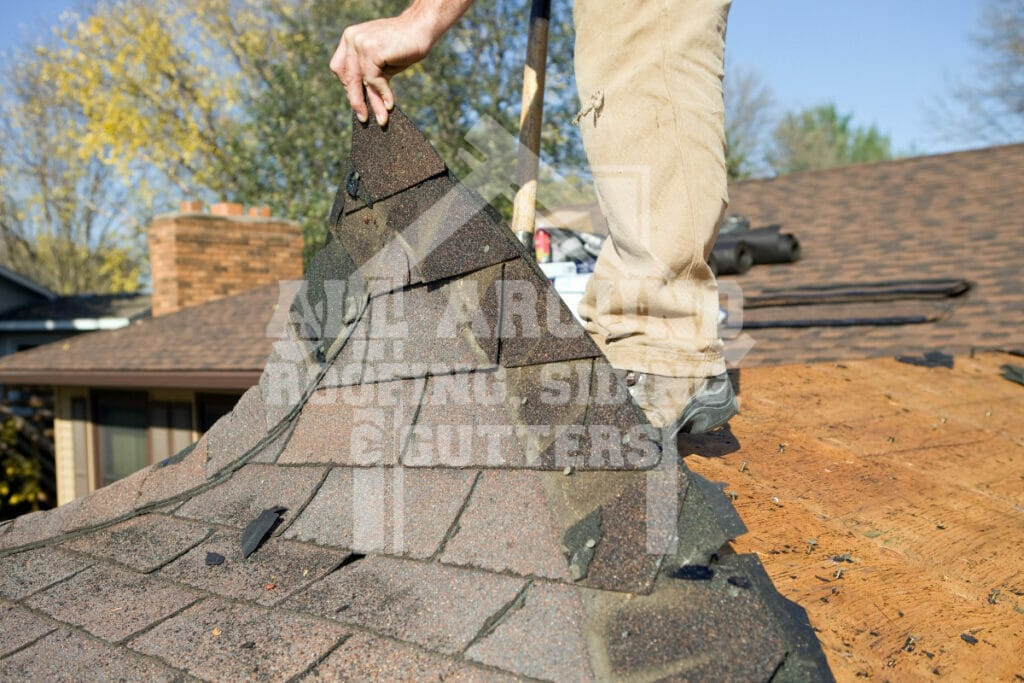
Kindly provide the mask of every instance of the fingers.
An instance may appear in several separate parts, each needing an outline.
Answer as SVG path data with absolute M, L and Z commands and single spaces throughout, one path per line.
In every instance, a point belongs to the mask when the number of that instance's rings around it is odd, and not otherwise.
M 368 98 L 378 124 L 383 127 L 387 123 L 388 117 L 388 113 L 394 105 L 394 96 L 386 77 L 379 76 L 372 78 L 366 80 L 366 90 Z
M 330 62 L 330 67 L 344 86 L 349 102 L 359 121 L 365 123 L 368 119 L 368 112 L 364 94 L 363 80 L 357 52 L 349 44 L 349 31 L 345 31 Z
M 367 53 L 366 47 L 352 30 L 348 29 L 344 33 L 331 60 L 331 69 L 343 84 L 349 101 L 359 121 L 365 123 L 371 109 L 379 125 L 386 125 L 389 111 L 393 108 L 395 99 L 388 77 Z

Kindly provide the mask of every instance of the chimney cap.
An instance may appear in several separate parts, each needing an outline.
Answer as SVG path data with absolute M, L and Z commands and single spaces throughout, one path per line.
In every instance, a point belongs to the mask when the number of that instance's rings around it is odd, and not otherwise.
M 202 213 L 204 208 L 202 201 L 193 199 L 180 201 L 179 208 L 179 213 Z
M 210 211 L 211 215 L 218 216 L 240 216 L 244 215 L 244 209 L 243 205 L 239 203 L 220 202 L 210 205 Z

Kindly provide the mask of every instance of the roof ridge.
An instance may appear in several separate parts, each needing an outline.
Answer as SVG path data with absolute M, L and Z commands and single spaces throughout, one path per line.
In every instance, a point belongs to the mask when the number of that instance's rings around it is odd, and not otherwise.
M 891 159 L 852 163 L 833 167 L 802 170 L 768 177 L 751 178 L 732 181 L 729 186 L 739 187 L 749 185 L 768 183 L 779 180 L 792 178 L 797 179 L 811 175 L 822 175 L 837 174 L 857 170 L 874 169 L 949 159 L 1011 151 L 1017 149 L 1024 150 L 1024 143 L 1008 143 L 1005 144 L 911 156 L 897 157 Z

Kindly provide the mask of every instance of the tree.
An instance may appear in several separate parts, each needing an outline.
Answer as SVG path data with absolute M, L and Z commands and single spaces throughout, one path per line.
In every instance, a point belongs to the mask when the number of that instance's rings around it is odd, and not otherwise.
M 774 132 L 772 148 L 767 158 L 775 173 L 781 174 L 860 163 L 892 159 L 890 140 L 873 125 L 866 128 L 852 126 L 852 115 L 840 115 L 834 104 L 827 104 L 784 115 Z
M 106 0 L 87 17 L 67 21 L 60 31 L 61 45 L 49 53 L 50 73 L 60 92 L 83 110 L 87 124 L 75 141 L 126 176 L 147 168 L 181 193 L 270 205 L 276 213 L 302 222 L 308 257 L 322 242 L 331 189 L 338 183 L 349 137 L 350 113 L 341 87 L 328 69 L 328 61 L 345 24 L 399 12 L 405 0 L 377 0 L 355 4 L 338 0 L 172 0 L 153 4 L 124 0 Z M 395 80 L 400 103 L 425 129 L 453 170 L 466 170 L 456 154 L 466 130 L 482 114 L 490 115 L 512 132 L 517 128 L 520 71 L 525 49 L 527 15 L 520 1 L 493 0 L 476 4 L 425 61 Z M 579 164 L 583 157 L 578 133 L 568 124 L 575 107 L 571 75 L 571 32 L 565 19 L 553 18 L 550 44 L 551 64 L 546 111 L 550 133 L 545 135 L 545 154 L 554 164 Z
M 1019 0 L 989 0 L 982 11 L 978 32 L 971 37 L 982 58 L 972 82 L 956 84 L 950 97 L 940 102 L 932 117 L 944 137 L 962 142 L 992 144 L 1015 142 L 1024 140 L 1024 3 Z
M 81 111 L 60 98 L 48 78 L 45 62 L 31 55 L 22 55 L 14 59 L 0 86 L 4 96 L 0 111 L 0 255 L 0 263 L 61 294 L 125 292 L 138 289 L 143 257 L 137 246 L 139 220 L 129 211 L 135 204 L 124 195 L 123 187 L 113 179 L 111 169 L 74 143 L 75 136 L 84 132 Z
M 775 120 L 775 97 L 758 72 L 741 68 L 729 69 L 724 82 L 724 91 L 726 114 L 727 164 L 729 179 L 742 179 L 757 175 L 764 175 L 768 171 L 765 145 Z

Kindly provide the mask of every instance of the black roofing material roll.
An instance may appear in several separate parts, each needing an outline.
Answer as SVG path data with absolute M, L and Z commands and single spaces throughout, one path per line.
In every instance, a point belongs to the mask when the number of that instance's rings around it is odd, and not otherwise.
M 744 243 L 732 242 L 723 245 L 721 241 L 716 244 L 707 262 L 715 276 L 747 273 L 754 263 L 753 255 Z
M 801 256 L 801 248 L 798 240 L 793 234 L 780 232 L 780 226 L 774 225 L 750 230 L 735 230 L 721 234 L 716 242 L 713 254 L 721 265 L 722 259 L 721 254 L 731 253 L 738 247 L 746 250 L 750 254 L 752 265 L 790 263 L 798 261 Z M 741 274 L 746 271 L 733 271 Z

